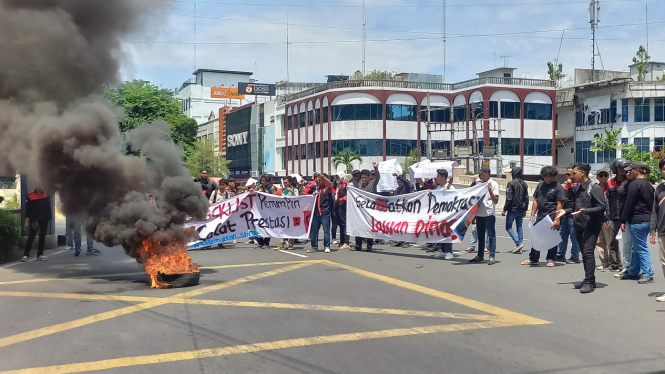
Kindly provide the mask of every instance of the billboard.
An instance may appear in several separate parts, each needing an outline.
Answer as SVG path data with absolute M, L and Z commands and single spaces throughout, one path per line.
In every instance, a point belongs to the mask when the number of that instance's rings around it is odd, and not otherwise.
M 245 95 L 238 93 L 238 89 L 234 88 L 215 87 L 211 87 L 211 98 L 234 99 L 245 99 Z
M 238 92 L 249 95 L 274 96 L 276 95 L 276 84 L 249 83 L 243 82 L 238 82 Z

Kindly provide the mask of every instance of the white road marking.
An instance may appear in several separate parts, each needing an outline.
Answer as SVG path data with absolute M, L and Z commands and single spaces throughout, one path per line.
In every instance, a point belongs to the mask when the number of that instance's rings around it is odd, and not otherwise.
M 290 251 L 282 250 L 277 250 L 280 252 L 296 256 L 305 258 L 310 257 L 305 255 L 304 255 Z
M 511 237 L 507 236 L 501 236 L 497 235 L 497 237 L 502 238 L 508 239 L 512 239 Z M 531 240 L 527 238 L 523 238 L 523 241 L 531 241 Z

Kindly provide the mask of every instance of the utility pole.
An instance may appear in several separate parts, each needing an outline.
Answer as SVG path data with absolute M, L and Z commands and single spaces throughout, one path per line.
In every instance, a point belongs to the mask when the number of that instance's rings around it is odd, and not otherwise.
M 501 118 L 499 118 L 498 121 L 498 135 L 497 152 L 496 150 L 497 158 L 497 176 L 500 178 L 504 177 L 503 176 L 502 153 L 502 137 Z
M 287 80 L 287 94 L 289 94 L 289 85 L 290 81 L 289 70 L 289 19 L 288 14 L 287 12 L 286 23 L 286 60 Z
M 363 13 L 363 29 L 362 50 L 362 69 L 363 79 L 365 78 L 366 70 L 365 71 L 366 53 L 366 26 L 367 22 L 366 21 L 365 4 L 365 0 L 363 0 L 363 5 L 362 9 Z
M 427 121 L 426 125 L 427 133 L 427 151 L 426 149 L 427 154 L 426 157 L 431 160 L 432 158 L 432 143 L 430 127 L 431 118 L 430 97 L 429 91 L 427 94 Z
M 447 39 L 447 23 L 446 25 L 447 7 L 446 0 L 443 0 L 443 81 L 445 84 L 446 80 L 446 76 L 447 54 L 446 46 Z
M 471 109 L 474 114 L 472 115 L 473 137 L 473 143 L 474 165 L 474 173 L 478 171 L 480 167 L 479 166 L 479 144 L 477 131 L 475 111 L 476 105 L 474 102 L 471 106 Z
M 589 8 L 589 15 L 592 33 L 592 67 L 591 82 L 595 81 L 595 58 L 596 54 L 595 52 L 596 48 L 595 35 L 596 30 L 600 21 L 599 18 L 600 9 L 599 0 L 591 0 Z

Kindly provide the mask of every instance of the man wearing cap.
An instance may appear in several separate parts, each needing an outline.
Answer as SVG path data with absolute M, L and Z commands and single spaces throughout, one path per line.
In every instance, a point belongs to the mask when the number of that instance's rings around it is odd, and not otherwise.
M 578 188 L 567 190 L 566 199 L 573 203 L 563 209 L 573 217 L 577 240 L 581 248 L 585 275 L 583 282 L 575 285 L 575 289 L 580 289 L 580 293 L 589 293 L 594 291 L 596 287 L 595 276 L 595 248 L 601 228 L 606 220 L 605 216 L 606 202 L 605 194 L 602 187 L 596 183 L 592 183 L 589 177 L 590 165 L 587 163 L 576 163 L 573 167 L 573 181 L 581 184 Z
M 499 184 L 491 178 L 490 173 L 491 171 L 489 167 L 483 165 L 478 176 L 483 183 L 487 183 L 488 191 L 483 199 L 478 202 L 478 210 L 476 218 L 476 222 L 478 234 L 478 248 L 485 248 L 486 235 L 489 242 L 489 249 L 490 249 L 488 265 L 495 264 L 496 244 L 496 235 L 495 226 L 496 220 L 495 213 L 496 205 L 499 200 Z M 484 252 L 479 250 L 476 257 L 468 261 L 471 263 L 480 263 L 484 262 Z

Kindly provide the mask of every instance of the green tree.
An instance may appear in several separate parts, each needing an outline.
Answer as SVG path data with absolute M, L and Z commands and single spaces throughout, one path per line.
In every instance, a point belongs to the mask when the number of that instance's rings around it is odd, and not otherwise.
M 125 81 L 116 87 L 104 87 L 104 97 L 124 109 L 124 117 L 119 120 L 120 130 L 125 133 L 143 124 L 158 120 L 164 120 L 170 124 L 172 131 L 172 137 L 175 142 L 188 146 L 192 146 L 196 140 L 198 125 L 194 119 L 187 118 L 180 108 L 179 103 L 171 90 L 160 88 L 144 80 Z
M 652 153 L 646 152 L 638 152 L 634 145 L 630 145 L 624 153 L 623 157 L 631 162 L 636 161 L 640 161 L 645 163 L 651 167 L 651 173 L 647 175 L 647 179 L 650 183 L 654 184 L 658 183 L 663 180 L 662 174 L 658 166 L 660 161 L 660 158 L 653 157 Z
M 12 210 L 21 209 L 21 205 L 19 201 L 18 194 L 14 194 L 10 199 L 6 199 L 2 205 L 3 205 L 3 209 L 10 210 Z
M 336 169 L 339 165 L 345 165 L 346 167 L 347 173 L 351 173 L 354 170 L 353 165 L 353 161 L 357 161 L 361 162 L 362 160 L 360 156 L 356 152 L 352 151 L 345 151 L 341 152 L 338 152 L 336 156 L 331 161 Z
M 640 45 L 635 57 L 633 57 L 633 62 L 636 66 L 638 71 L 638 76 L 637 81 L 644 81 L 646 77 L 647 70 L 649 63 L 650 57 L 644 47 Z
M 201 169 L 206 169 L 211 177 L 227 177 L 229 171 L 228 166 L 230 162 L 225 158 L 223 156 L 219 155 L 212 139 L 204 138 L 195 142 L 185 160 L 185 165 L 193 177 L 199 177 Z
M 395 80 L 396 78 L 393 73 L 386 71 L 382 71 L 375 70 L 367 72 L 364 76 L 361 71 L 356 71 L 351 78 L 353 80 Z
M 563 74 L 563 68 L 561 63 L 560 63 L 556 66 L 551 62 L 547 62 L 548 70 L 548 74 L 550 78 L 550 80 L 557 82 L 557 86 L 561 80 L 567 75 Z
M 622 144 L 619 142 L 620 138 L 621 128 L 616 130 L 605 130 L 604 138 L 602 134 L 595 134 L 593 141 L 592 139 L 593 146 L 591 146 L 589 150 L 593 152 L 603 152 L 608 151 L 612 153 L 616 153 L 616 151 L 621 151 L 628 150 L 635 145 L 629 144 Z
M 403 170 L 405 174 L 408 174 L 408 168 L 412 165 L 418 162 L 420 162 L 421 158 L 421 152 L 416 148 L 417 149 L 412 149 L 406 157 L 403 166 Z

